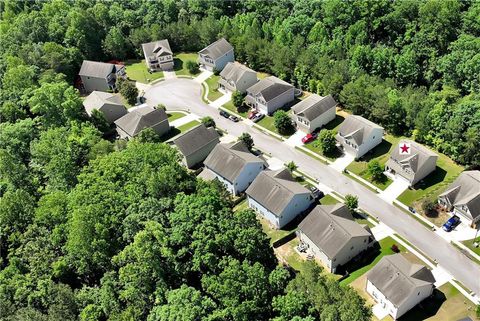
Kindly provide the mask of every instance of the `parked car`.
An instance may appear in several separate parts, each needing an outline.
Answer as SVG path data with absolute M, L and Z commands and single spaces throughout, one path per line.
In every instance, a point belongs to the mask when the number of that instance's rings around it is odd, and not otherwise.
M 229 118 L 230 116 L 230 114 L 223 110 L 219 110 L 221 111 L 219 112 L 221 116 L 226 117 L 224 118 Z
M 311 192 L 315 198 L 315 199 L 319 199 L 323 197 L 324 195 L 324 193 L 322 192 L 317 188 L 313 186 L 312 186 L 309 188 Z
M 449 219 L 447 221 L 442 227 L 444 231 L 449 232 L 455 229 L 456 225 L 457 227 L 460 222 L 460 218 L 459 217 L 454 215 Z
M 229 116 L 229 119 L 234 122 L 238 122 L 239 120 L 239 118 L 233 115 Z
M 308 134 L 304 137 L 303 137 L 301 141 L 305 144 L 311 142 L 317 138 L 318 134 L 314 133 L 309 134 L 311 133 Z
M 257 113 L 252 119 L 253 122 L 255 123 L 259 121 L 265 117 L 265 115 L 261 113 Z
M 257 115 L 258 113 L 259 112 L 255 110 L 251 110 L 248 114 L 248 119 L 251 119 Z

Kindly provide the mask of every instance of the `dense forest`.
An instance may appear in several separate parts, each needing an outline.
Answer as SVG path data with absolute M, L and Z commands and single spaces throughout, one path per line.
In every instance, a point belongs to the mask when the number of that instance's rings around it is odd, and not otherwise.
M 409 135 L 449 155 L 459 163 L 475 166 L 480 163 L 480 1 L 298 1 L 198 1 L 158 1 L 136 0 L 120 2 L 88 1 L 2 1 L 0 8 L 0 320 L 295 320 L 368 321 L 371 312 L 355 291 L 319 274 L 319 267 L 312 266 L 299 276 L 278 265 L 266 236 L 251 210 L 234 212 L 232 202 L 220 185 L 199 181 L 178 164 L 179 155 L 167 145 L 137 140 L 129 142 L 105 140 L 103 120 L 86 118 L 80 95 L 72 86 L 83 59 L 101 60 L 141 58 L 140 43 L 168 38 L 174 51 L 197 51 L 223 35 L 234 45 L 237 58 L 256 70 L 275 74 L 303 89 L 322 94 L 333 94 L 345 108 L 379 123 L 395 135 Z

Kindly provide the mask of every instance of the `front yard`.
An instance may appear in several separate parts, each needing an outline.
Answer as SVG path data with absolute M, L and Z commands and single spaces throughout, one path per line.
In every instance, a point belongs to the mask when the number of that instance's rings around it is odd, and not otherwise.
M 220 78 L 220 76 L 213 75 L 210 77 L 205 81 L 208 86 L 208 93 L 207 98 L 212 102 L 219 98 L 223 95 L 218 89 L 218 81 Z
M 151 73 L 148 70 L 146 65 L 145 60 L 127 60 L 125 63 L 125 67 L 126 73 L 128 78 L 132 80 L 147 84 L 148 83 L 155 80 L 163 77 L 163 72 L 159 71 Z
M 476 241 L 479 245 L 480 243 L 480 236 L 473 240 L 468 240 L 461 242 L 463 244 L 469 248 L 471 250 L 478 255 L 480 255 L 480 246 L 476 247 L 475 248 L 474 244 Z
M 197 64 L 198 53 L 179 53 L 174 56 L 174 70 L 176 74 L 176 75 L 193 76 L 197 75 L 201 72 L 198 72 L 194 74 L 190 73 L 188 69 L 186 67 L 186 62 L 188 61 L 192 61 Z
M 184 113 L 178 112 L 167 112 L 168 119 L 169 123 L 173 122 L 173 121 L 183 117 L 186 116 Z
M 229 111 L 237 114 L 245 118 L 247 118 L 248 117 L 248 113 L 249 109 L 248 108 L 244 108 L 244 110 L 240 112 L 237 109 L 233 104 L 232 100 L 230 100 L 230 101 L 223 105 L 222 107 L 223 107 Z

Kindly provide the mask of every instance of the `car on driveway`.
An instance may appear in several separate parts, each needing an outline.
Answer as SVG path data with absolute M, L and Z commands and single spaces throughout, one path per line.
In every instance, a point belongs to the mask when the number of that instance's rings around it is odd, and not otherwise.
M 318 134 L 314 133 L 310 133 L 308 134 L 304 137 L 301 139 L 302 143 L 306 144 L 307 143 L 314 141 L 317 137 Z
M 248 114 L 248 119 L 252 119 L 256 114 L 257 116 L 258 112 L 257 110 L 251 110 Z
M 324 193 L 318 189 L 318 188 L 314 186 L 310 186 L 309 188 L 312 194 L 315 198 L 317 200 L 323 197 L 324 195 Z
M 265 117 L 265 115 L 261 113 L 257 113 L 251 120 L 255 123 L 259 121 Z
M 444 231 L 449 232 L 455 229 L 456 225 L 457 227 L 460 222 L 460 218 L 459 217 L 454 215 L 448 220 L 447 221 L 442 227 Z
M 220 112 L 219 112 L 221 116 L 226 117 L 224 118 L 229 118 L 231 115 L 225 111 L 224 110 L 220 110 Z
M 233 115 L 229 116 L 229 119 L 234 122 L 238 122 L 239 120 L 239 118 Z

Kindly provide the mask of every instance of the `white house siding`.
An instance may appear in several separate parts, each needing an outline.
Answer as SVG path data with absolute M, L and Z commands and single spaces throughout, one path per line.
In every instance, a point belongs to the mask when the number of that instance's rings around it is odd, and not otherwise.
M 254 199 L 252 197 L 248 196 L 248 203 L 250 208 L 251 208 L 260 214 L 266 219 L 276 228 L 280 228 L 279 222 L 279 218 Z
M 380 303 L 385 310 L 395 319 L 397 318 L 397 309 L 383 294 L 367 279 L 366 291 L 373 297 L 376 302 Z
M 233 184 L 224 178 L 220 175 L 219 175 L 211 169 L 209 168 L 210 170 L 215 176 L 225 187 L 227 191 L 234 195 L 235 195 L 235 189 Z
M 333 272 L 332 267 L 332 262 L 330 258 L 320 249 L 303 233 L 299 230 L 298 235 L 298 236 L 301 241 L 301 242 L 305 243 L 313 255 L 322 262 L 323 265 L 327 268 L 329 272 Z
M 214 63 L 214 68 L 219 71 L 223 70 L 223 69 L 229 61 L 230 62 L 234 62 L 234 51 L 233 49 L 221 57 L 217 59 Z
M 260 162 L 256 163 L 247 163 L 244 167 L 243 169 L 238 176 L 234 183 L 235 191 L 234 193 L 235 195 L 246 190 L 256 177 L 264 168 L 264 164 Z
M 311 121 L 309 121 L 303 117 L 296 115 L 292 116 L 295 117 L 295 121 L 297 124 L 298 128 L 306 133 L 310 133 L 314 130 L 322 127 L 329 123 L 330 121 L 334 120 L 336 116 L 336 112 L 335 108 L 331 108 L 326 112 L 322 114 L 318 117 Z M 309 123 L 308 124 L 308 125 L 298 119 L 299 118 L 300 118 Z
M 130 135 L 129 135 L 119 127 L 117 125 L 116 130 L 118 134 L 121 139 L 129 139 L 131 138 Z
M 213 140 L 213 141 L 196 151 L 192 154 L 185 157 L 184 157 L 183 161 L 185 165 L 189 168 L 190 168 L 203 161 L 204 161 L 209 154 L 218 143 L 219 141 L 217 140 Z
M 362 145 L 358 146 L 354 148 L 346 143 L 347 139 L 337 134 L 337 138 L 344 148 L 345 152 L 352 155 L 357 159 L 361 157 L 376 146 L 382 142 L 383 130 L 379 128 L 374 128 L 369 136 Z M 355 144 L 354 140 L 350 140 L 351 143 Z
M 334 261 L 332 265 L 332 269 L 335 270 L 337 266 L 346 264 L 352 259 L 368 248 L 370 245 L 369 241 L 369 237 L 365 236 L 366 237 L 355 237 L 350 240 L 340 251 L 336 256 Z
M 266 107 L 266 113 L 270 115 L 274 113 L 275 111 L 284 106 L 288 103 L 293 101 L 294 99 L 294 89 L 293 87 L 288 90 L 282 94 L 267 102 Z
M 309 193 L 304 194 L 295 194 L 291 201 L 284 210 L 279 220 L 280 228 L 281 228 L 293 220 L 297 216 L 307 209 L 313 203 L 313 199 Z
M 472 219 L 469 211 L 467 208 L 465 211 L 463 211 L 457 207 L 454 207 L 452 213 L 453 214 L 458 216 L 459 218 L 460 216 L 461 221 L 466 224 L 471 226 L 475 223 Z
M 81 77 L 84 88 L 87 93 L 94 91 L 101 91 L 106 92 L 113 89 L 114 88 L 110 88 L 105 78 L 100 78 L 84 76 L 83 75 L 79 77 Z
M 429 157 L 422 167 L 418 170 L 417 171 L 412 182 L 412 185 L 414 185 L 421 180 L 427 176 L 431 173 L 436 169 L 436 163 L 437 157 Z

